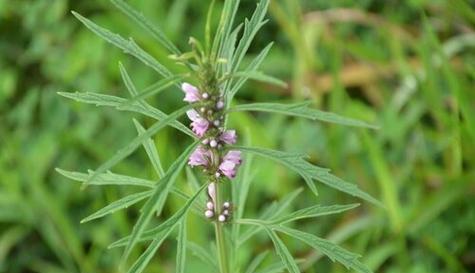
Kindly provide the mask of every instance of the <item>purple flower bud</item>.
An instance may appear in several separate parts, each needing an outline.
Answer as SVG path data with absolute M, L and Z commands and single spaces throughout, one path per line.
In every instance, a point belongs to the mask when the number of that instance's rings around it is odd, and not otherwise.
M 209 143 L 209 139 L 207 138 L 203 140 L 202 143 L 204 145 L 210 144 Z
M 234 178 L 235 177 L 238 165 L 241 164 L 241 153 L 240 151 L 233 150 L 229 152 L 224 156 L 223 160 L 219 166 L 219 170 L 226 176 L 230 179 Z
M 229 216 L 229 211 L 228 210 L 224 210 L 223 213 L 224 214 L 222 215 Z
M 219 110 L 224 108 L 224 102 L 222 101 L 218 101 L 216 104 L 216 108 L 219 109 Z
M 220 140 L 227 144 L 235 144 L 237 140 L 236 130 L 228 130 L 224 132 L 220 135 Z
M 212 218 L 214 216 L 214 212 L 211 210 L 206 210 L 205 212 L 205 216 L 208 218 Z
M 205 134 L 208 129 L 209 125 L 209 121 L 204 118 L 201 117 L 198 112 L 193 109 L 188 111 L 187 110 L 187 115 L 192 122 L 191 125 L 193 131 L 197 136 L 201 137 Z
M 208 166 L 212 158 L 212 153 L 204 148 L 203 146 L 198 146 L 197 148 L 190 156 L 188 164 L 193 167 L 196 166 Z
M 185 93 L 185 96 L 184 101 L 192 103 L 200 100 L 200 96 L 199 91 L 196 87 L 190 84 L 185 82 L 186 83 L 183 83 L 181 87 L 183 92 Z
M 218 220 L 220 222 L 225 222 L 226 221 L 226 217 L 223 215 L 219 215 Z
M 212 139 L 209 144 L 210 144 L 210 146 L 214 148 L 217 147 L 217 143 L 218 144 L 216 140 Z

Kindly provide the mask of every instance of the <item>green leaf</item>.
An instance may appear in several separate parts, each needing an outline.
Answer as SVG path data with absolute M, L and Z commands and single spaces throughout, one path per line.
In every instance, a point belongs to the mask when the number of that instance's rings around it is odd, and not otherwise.
M 352 209 L 360 205 L 358 204 L 351 204 L 349 205 L 337 205 L 325 206 L 317 205 L 302 209 L 286 215 L 271 220 L 271 224 L 281 224 L 302 219 L 308 218 L 312 218 L 327 215 L 339 213 Z
M 93 32 L 108 42 L 123 50 L 126 53 L 131 55 L 135 57 L 141 61 L 146 65 L 150 67 L 156 71 L 161 75 L 165 77 L 169 77 L 173 74 L 169 70 L 160 63 L 153 57 L 137 45 L 132 39 L 128 40 L 124 39 L 119 35 L 113 33 L 106 29 L 99 26 L 90 20 L 77 13 L 72 10 L 72 14 L 84 24 L 88 28 Z
M 150 160 L 155 171 L 160 178 L 162 178 L 165 174 L 165 172 L 162 166 L 161 162 L 156 146 L 154 142 L 151 138 L 148 138 L 142 143 Z M 145 129 L 138 121 L 134 119 L 133 121 L 139 135 L 143 134 L 146 130 Z
M 218 58 L 222 56 L 221 54 L 224 47 L 225 42 L 228 40 L 230 31 L 234 22 L 235 15 L 236 15 L 240 0 L 227 0 L 224 4 L 221 14 L 220 20 L 215 38 L 213 42 L 212 53 L 213 54 L 218 57 Z
M 327 240 L 318 237 L 308 233 L 303 232 L 293 229 L 281 226 L 273 226 L 273 229 L 286 234 L 296 239 L 300 240 L 313 248 L 323 253 L 333 261 L 337 261 L 343 265 L 348 269 L 352 269 L 358 272 L 363 273 L 371 273 L 371 270 L 365 266 L 365 265 L 358 261 L 359 255 L 352 253 L 333 243 Z
M 254 258 L 249 265 L 246 270 L 245 273 L 255 273 L 256 269 L 260 266 L 263 261 L 267 256 L 268 255 L 268 251 L 265 251 L 261 253 Z
M 195 143 L 189 146 L 170 167 L 163 178 L 158 183 L 155 188 L 151 197 L 147 201 L 141 210 L 141 213 L 133 229 L 129 240 L 124 252 L 124 262 L 130 254 L 133 248 L 142 236 L 143 232 L 150 221 L 154 213 L 160 205 L 162 199 L 166 199 L 171 188 L 176 180 L 180 171 L 186 163 L 189 156 L 193 151 L 199 142 L 195 140 Z M 186 211 L 182 211 L 183 215 Z M 174 216 L 169 219 L 174 219 Z
M 288 250 L 285 245 L 277 235 L 275 232 L 266 227 L 265 229 L 267 233 L 271 239 L 274 245 L 274 247 L 279 257 L 281 258 L 282 262 L 286 267 L 289 272 L 290 273 L 300 273 L 300 271 L 294 259 Z
M 66 92 L 58 92 L 58 94 L 64 97 L 83 103 L 92 104 L 98 106 L 102 106 L 113 107 L 119 110 L 133 112 L 142 114 L 153 118 L 157 120 L 162 120 L 168 117 L 168 115 L 155 108 L 148 105 L 143 105 L 136 103 L 126 106 L 123 105 L 126 103 L 127 99 L 122 98 L 114 96 L 88 92 L 78 92 L 74 93 Z M 181 123 L 175 120 L 169 124 L 173 127 L 194 138 L 195 136 L 191 130 Z
M 229 76 L 229 77 L 234 78 L 242 78 L 255 80 L 275 85 L 285 88 L 287 87 L 287 83 L 281 80 L 258 71 L 244 71 L 240 72 L 236 72 L 230 75 Z
M 177 118 L 193 107 L 192 105 L 187 105 L 169 115 L 169 116 L 161 121 L 157 122 L 148 129 L 142 134 L 138 136 L 134 139 L 126 146 L 120 149 L 115 155 L 100 166 L 96 171 L 91 174 L 89 178 L 84 185 L 86 185 L 92 181 L 100 174 L 109 169 L 125 158 L 138 148 L 137 147 L 141 145 L 141 143 L 155 134 L 163 128 L 173 122 Z
M 330 175 L 330 170 L 313 165 L 305 160 L 304 161 L 305 155 L 298 153 L 291 153 L 262 148 L 239 146 L 234 146 L 234 148 L 245 152 L 249 152 L 271 159 L 284 165 L 300 174 L 314 194 L 319 195 L 313 181 L 314 180 L 318 181 L 328 186 L 353 196 L 361 198 L 382 207 L 384 206 L 377 200 L 368 194 L 361 190 L 354 184 L 345 181 L 331 174 Z
M 139 273 L 143 271 L 161 244 L 169 235 L 174 228 L 181 222 L 192 205 L 202 191 L 202 190 L 208 186 L 205 184 L 192 196 L 180 210 L 167 220 L 163 224 L 159 226 L 161 232 L 157 234 L 153 241 L 147 249 L 139 258 L 133 265 L 128 272 L 131 273 Z M 129 242 L 129 246 L 133 239 L 133 233 Z M 153 209 L 149 212 L 152 214 L 154 210 Z
M 273 42 L 271 42 L 256 56 L 246 68 L 244 71 L 248 73 L 256 72 L 262 63 L 273 45 Z M 227 100 L 227 101 L 231 102 L 234 96 L 242 86 L 242 85 L 249 79 L 245 77 L 241 77 L 233 86 L 232 84 L 228 82 L 225 90 L 228 90 L 228 86 L 230 91 L 226 94 Z
M 197 244 L 193 242 L 189 241 L 188 243 L 188 247 L 193 254 L 194 255 L 204 262 L 211 266 L 215 269 L 218 270 L 218 265 L 217 265 L 215 257 L 211 255 L 209 250 L 205 250 L 204 248 Z
M 171 53 L 178 55 L 181 54 L 180 50 L 169 40 L 161 29 L 153 24 L 141 13 L 137 11 L 130 6 L 125 2 L 121 0 L 111 0 L 112 3 L 126 15 L 131 19 L 137 23 L 138 25 L 151 34 L 154 39 L 155 39 Z
M 178 273 L 185 273 L 186 255 L 187 245 L 186 216 L 184 216 L 179 225 L 179 231 L 177 241 L 177 247 L 176 264 L 176 268 L 175 272 Z
M 288 104 L 274 103 L 258 103 L 244 104 L 231 107 L 227 112 L 246 111 L 256 111 L 276 113 L 292 116 L 301 117 L 313 120 L 317 120 L 332 123 L 345 125 L 359 127 L 364 127 L 368 128 L 377 129 L 378 127 L 365 122 L 350 118 L 343 117 L 336 114 L 330 112 L 326 112 L 315 109 L 310 108 L 309 106 L 312 102 L 305 102 L 303 103 Z
M 154 186 L 154 182 L 149 180 L 122 175 L 116 174 L 111 172 L 107 172 L 99 175 L 89 185 L 117 185 L 136 186 L 152 188 Z M 90 174 L 83 173 L 63 170 L 59 168 L 54 169 L 62 175 L 72 180 L 82 182 L 86 182 Z
M 244 30 L 243 35 L 236 49 L 235 55 L 232 61 L 233 72 L 237 71 L 241 63 L 241 62 L 248 50 L 252 41 L 257 33 L 260 29 L 265 23 L 264 17 L 265 17 L 270 0 L 261 0 L 258 4 L 250 20 L 245 20 L 244 26 Z
M 85 223 L 96 219 L 101 218 L 107 215 L 115 212 L 122 209 L 127 208 L 150 196 L 153 192 L 151 190 L 128 195 L 116 201 L 115 201 L 103 208 L 81 220 L 81 223 Z

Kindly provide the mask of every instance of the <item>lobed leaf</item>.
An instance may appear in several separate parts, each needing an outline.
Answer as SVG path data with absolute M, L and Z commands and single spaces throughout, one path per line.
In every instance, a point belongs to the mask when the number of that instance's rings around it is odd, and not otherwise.
M 322 168 L 311 164 L 304 159 L 305 155 L 298 153 L 291 153 L 256 147 L 235 146 L 233 147 L 245 152 L 250 152 L 270 159 L 280 163 L 300 174 L 314 194 L 319 195 L 313 181 L 315 180 L 327 185 L 328 186 L 353 196 L 359 197 L 376 205 L 383 207 L 381 203 L 370 195 L 361 190 L 354 184 L 345 181 L 331 174 L 329 169 Z
M 153 24 L 141 13 L 137 11 L 125 2 L 121 0 L 111 0 L 112 3 L 120 10 L 131 19 L 137 23 L 138 25 L 151 34 L 153 38 L 154 38 L 171 53 L 178 55 L 181 54 L 180 50 L 167 38 L 162 29 L 157 26 Z
M 78 92 L 74 93 L 66 92 L 58 92 L 58 94 L 64 97 L 83 103 L 92 104 L 98 106 L 102 106 L 113 107 L 118 110 L 139 113 L 148 116 L 157 120 L 162 120 L 168 117 L 168 115 L 157 109 L 151 106 L 138 103 L 132 103 L 134 104 L 123 106 L 127 101 L 127 99 L 122 98 L 114 96 L 88 92 Z M 196 137 L 193 132 L 188 128 L 177 120 L 173 120 L 169 125 L 194 138 Z
M 320 251 L 328 257 L 333 261 L 337 261 L 343 265 L 348 269 L 352 269 L 358 272 L 363 273 L 371 273 L 372 271 L 363 264 L 358 261 L 359 255 L 350 252 L 337 245 L 332 242 L 318 237 L 314 235 L 278 225 L 280 226 L 273 226 L 273 229 L 286 234 L 303 242 L 315 249 Z
M 281 224 L 302 219 L 308 218 L 312 218 L 327 215 L 340 213 L 357 207 L 360 205 L 358 204 L 351 204 L 347 205 L 337 205 L 325 206 L 317 205 L 302 209 L 294 212 L 271 220 L 270 223 L 275 224 Z
M 122 209 L 127 208 L 150 196 L 152 194 L 152 190 L 148 190 L 150 191 L 146 191 L 128 195 L 116 201 L 115 201 L 94 213 L 81 220 L 81 223 L 85 223 L 96 219 L 101 218 L 109 214 L 111 214 Z
M 106 29 L 99 26 L 90 20 L 84 17 L 78 13 L 72 10 L 72 14 L 83 23 L 86 27 L 99 36 L 108 42 L 121 49 L 126 53 L 131 55 L 135 57 L 141 61 L 146 65 L 150 67 L 164 77 L 168 77 L 173 76 L 171 72 L 153 57 L 141 48 L 131 39 L 127 40 L 117 34 L 115 34 Z
M 371 128 L 376 130 L 378 127 L 359 120 L 354 119 L 341 116 L 334 113 L 321 111 L 319 110 L 310 108 L 309 106 L 312 102 L 305 102 L 303 103 L 288 104 L 274 103 L 258 103 L 244 104 L 231 107 L 227 112 L 246 111 L 255 111 L 277 113 L 292 116 L 301 117 L 313 120 L 317 120 L 332 123 L 350 126 Z

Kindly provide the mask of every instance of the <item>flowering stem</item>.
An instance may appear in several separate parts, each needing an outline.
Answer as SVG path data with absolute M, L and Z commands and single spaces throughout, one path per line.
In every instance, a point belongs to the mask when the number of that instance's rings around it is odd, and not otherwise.
M 215 221 L 215 228 L 216 242 L 218 254 L 218 260 L 220 271 L 222 273 L 229 273 L 228 266 L 227 253 L 224 235 L 223 223 L 219 222 L 220 221 Z M 220 184 L 216 182 L 216 202 L 217 204 L 221 204 L 221 195 L 219 189 Z M 221 214 L 221 210 L 218 205 L 216 209 L 218 215 Z

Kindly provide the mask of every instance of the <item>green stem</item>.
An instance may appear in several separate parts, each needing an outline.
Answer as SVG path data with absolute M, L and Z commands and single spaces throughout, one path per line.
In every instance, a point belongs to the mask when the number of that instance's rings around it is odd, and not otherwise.
M 216 220 L 215 223 L 215 228 L 216 242 L 218 253 L 218 259 L 220 271 L 222 273 L 229 273 L 229 269 L 228 264 L 226 247 L 224 235 L 223 223 L 220 222 Z M 215 203 L 216 208 L 215 208 L 217 216 L 221 214 L 221 198 L 219 188 L 219 183 L 216 183 L 216 205 Z

